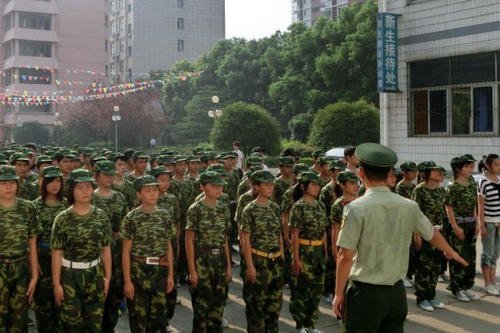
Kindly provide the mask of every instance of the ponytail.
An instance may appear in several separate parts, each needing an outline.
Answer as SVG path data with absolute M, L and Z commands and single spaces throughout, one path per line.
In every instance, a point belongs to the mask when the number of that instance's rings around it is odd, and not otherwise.
M 307 188 L 307 187 L 309 184 L 309 182 L 302 183 L 298 182 L 293 191 L 292 198 L 293 196 L 293 202 L 295 202 L 297 201 L 304 196 L 304 193 Z
M 483 155 L 483 159 L 478 163 L 478 171 L 481 173 L 488 170 L 491 166 L 495 160 L 499 158 L 499 155 L 495 154 L 488 154 L 487 156 Z

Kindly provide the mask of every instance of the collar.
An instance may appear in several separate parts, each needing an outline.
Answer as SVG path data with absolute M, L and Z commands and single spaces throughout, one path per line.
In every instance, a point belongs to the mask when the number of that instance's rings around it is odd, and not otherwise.
M 373 192 L 390 192 L 390 191 L 389 187 L 384 185 L 379 185 L 381 186 L 376 186 L 368 188 L 365 193 L 365 195 L 370 193 Z

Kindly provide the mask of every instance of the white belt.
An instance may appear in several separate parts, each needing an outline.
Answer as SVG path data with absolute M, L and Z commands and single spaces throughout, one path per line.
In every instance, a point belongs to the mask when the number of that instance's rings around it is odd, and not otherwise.
M 64 258 L 62 258 L 62 266 L 67 268 L 80 269 L 87 269 L 92 268 L 96 266 L 100 263 L 100 258 L 98 258 L 92 261 L 88 262 L 81 262 L 71 261 Z

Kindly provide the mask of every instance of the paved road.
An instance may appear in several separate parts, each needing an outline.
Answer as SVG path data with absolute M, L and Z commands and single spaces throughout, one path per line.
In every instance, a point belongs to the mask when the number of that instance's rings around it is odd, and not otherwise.
M 414 289 L 407 289 L 407 294 L 409 310 L 408 317 L 405 327 L 405 333 L 420 333 L 443 332 L 457 333 L 466 332 L 495 333 L 500 332 L 500 297 L 488 296 L 480 290 L 483 285 L 481 277 L 477 274 L 475 290 L 481 296 L 480 300 L 468 303 L 464 303 L 457 300 L 446 289 L 447 283 L 438 283 L 438 297 L 446 303 L 446 309 L 437 310 L 433 313 L 426 312 L 417 307 L 415 302 Z M 229 333 L 246 332 L 245 308 L 242 296 L 242 281 L 239 275 L 239 268 L 234 267 L 233 272 L 234 279 L 231 284 L 229 298 L 225 311 L 225 318 L 229 319 L 230 327 L 223 332 Z M 179 289 L 179 297 L 181 304 L 177 308 L 171 325 L 180 332 L 191 332 L 192 312 L 190 298 L 186 286 Z M 326 333 L 339 332 L 336 321 L 332 314 L 331 307 L 321 300 L 318 327 Z M 285 289 L 283 306 L 280 321 L 280 332 L 295 332 L 294 322 L 288 310 L 290 291 Z M 130 332 L 126 315 L 120 317 L 120 322 L 116 330 L 117 333 L 126 333 Z M 500 278 L 496 278 L 500 283 Z

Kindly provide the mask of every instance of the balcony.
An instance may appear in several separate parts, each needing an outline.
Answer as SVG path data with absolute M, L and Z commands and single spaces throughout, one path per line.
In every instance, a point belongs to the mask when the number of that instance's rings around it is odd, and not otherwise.
M 10 57 L 5 60 L 3 66 L 3 70 L 14 68 L 37 67 L 44 68 L 59 69 L 59 64 L 56 58 L 52 57 L 46 57 L 24 56 L 20 56 L 16 55 Z
M 13 11 L 32 12 L 44 13 L 49 14 L 59 14 L 58 7 L 56 1 L 45 1 L 23 0 L 12 0 L 6 3 L 4 8 L 3 15 Z
M 51 42 L 59 42 L 58 34 L 54 31 L 45 30 L 29 29 L 16 27 L 11 29 L 4 33 L 3 40 L 2 42 L 4 43 L 10 40 L 16 39 L 21 40 L 44 41 Z

